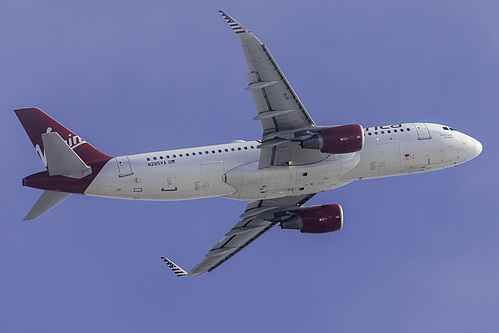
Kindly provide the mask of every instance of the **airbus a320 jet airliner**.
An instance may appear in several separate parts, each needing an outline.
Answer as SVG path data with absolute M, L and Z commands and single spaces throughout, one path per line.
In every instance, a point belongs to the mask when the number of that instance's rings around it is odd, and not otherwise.
M 73 193 L 113 198 L 151 200 L 180 200 L 213 197 L 250 201 L 239 221 L 204 257 L 193 269 L 187 272 L 166 258 L 161 257 L 177 276 L 196 276 L 215 269 L 278 223 L 284 229 L 297 229 L 305 233 L 324 233 L 340 230 L 343 225 L 343 212 L 340 205 L 303 206 L 316 193 L 337 188 L 356 180 L 410 174 L 448 168 L 472 159 L 481 153 L 483 147 L 479 141 L 448 126 L 429 123 L 408 123 L 364 128 L 360 125 L 317 126 L 299 99 L 269 51 L 256 36 L 224 12 L 219 11 L 240 39 L 249 68 L 247 90 L 252 92 L 259 114 L 253 119 L 262 121 L 263 133 L 260 141 L 235 141 L 225 144 L 114 157 L 103 154 L 73 132 L 36 108 L 19 109 L 15 111 L 47 170 L 23 178 L 23 185 L 45 190 L 24 220 L 32 220 L 40 217 Z

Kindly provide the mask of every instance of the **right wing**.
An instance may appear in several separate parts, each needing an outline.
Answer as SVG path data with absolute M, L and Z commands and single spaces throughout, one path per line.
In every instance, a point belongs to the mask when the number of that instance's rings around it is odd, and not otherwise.
M 249 84 L 246 90 L 252 91 L 258 111 L 258 115 L 254 119 L 261 120 L 264 134 L 280 131 L 292 130 L 316 125 L 315 124 L 265 45 L 252 33 L 238 22 L 223 11 L 219 11 L 222 16 L 236 33 L 241 42 L 250 72 L 248 75 Z
M 189 276 L 196 276 L 213 270 L 225 262 L 277 224 L 281 215 L 286 215 L 286 211 L 292 211 L 297 209 L 316 194 L 306 195 L 273 199 L 253 201 L 249 203 L 245 212 L 241 215 L 241 219 L 203 258 L 191 271 L 187 272 L 167 258 L 162 257 L 163 261 L 171 268 L 176 275 L 180 277 Z
M 226 13 L 220 10 L 221 14 L 238 36 L 242 45 L 250 73 L 248 75 L 249 84 L 246 89 L 252 92 L 258 112 L 254 120 L 260 120 L 263 128 L 262 144 L 259 146 L 261 153 L 259 168 L 281 165 L 296 165 L 314 163 L 326 158 L 329 154 L 324 154 L 317 150 L 302 149 L 298 141 L 291 141 L 298 136 L 305 135 L 316 125 L 267 48 L 256 36 Z

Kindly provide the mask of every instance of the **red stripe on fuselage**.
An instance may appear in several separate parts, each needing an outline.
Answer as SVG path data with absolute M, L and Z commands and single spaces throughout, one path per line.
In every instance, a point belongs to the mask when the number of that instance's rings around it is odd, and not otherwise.
M 106 159 L 98 162 L 92 163 L 89 166 L 93 169 L 91 174 L 80 179 L 78 179 L 62 176 L 50 176 L 48 171 L 39 172 L 26 177 L 23 180 L 23 185 L 26 186 L 44 190 L 48 190 L 71 193 L 83 194 L 94 179 L 103 167 L 111 158 Z

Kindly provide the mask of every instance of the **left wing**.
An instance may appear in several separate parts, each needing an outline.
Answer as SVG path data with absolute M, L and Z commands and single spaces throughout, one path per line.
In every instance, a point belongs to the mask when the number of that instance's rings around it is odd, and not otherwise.
M 161 257 L 165 262 L 173 271 L 178 277 L 191 276 L 196 276 L 213 270 L 229 259 L 281 221 L 280 217 L 288 215 L 285 212 L 296 210 L 316 194 L 255 201 L 251 201 L 248 205 L 239 222 L 217 243 L 191 271 L 187 272 L 167 258 Z

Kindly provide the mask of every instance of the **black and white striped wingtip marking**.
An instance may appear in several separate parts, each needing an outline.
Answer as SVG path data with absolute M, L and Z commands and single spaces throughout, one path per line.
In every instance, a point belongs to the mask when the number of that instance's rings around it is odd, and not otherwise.
M 226 21 L 235 32 L 236 34 L 250 32 L 247 29 L 222 10 L 219 10 L 219 12 Z
M 188 273 L 169 259 L 165 257 L 161 257 L 161 258 L 171 269 L 178 277 L 184 277 L 188 275 Z

